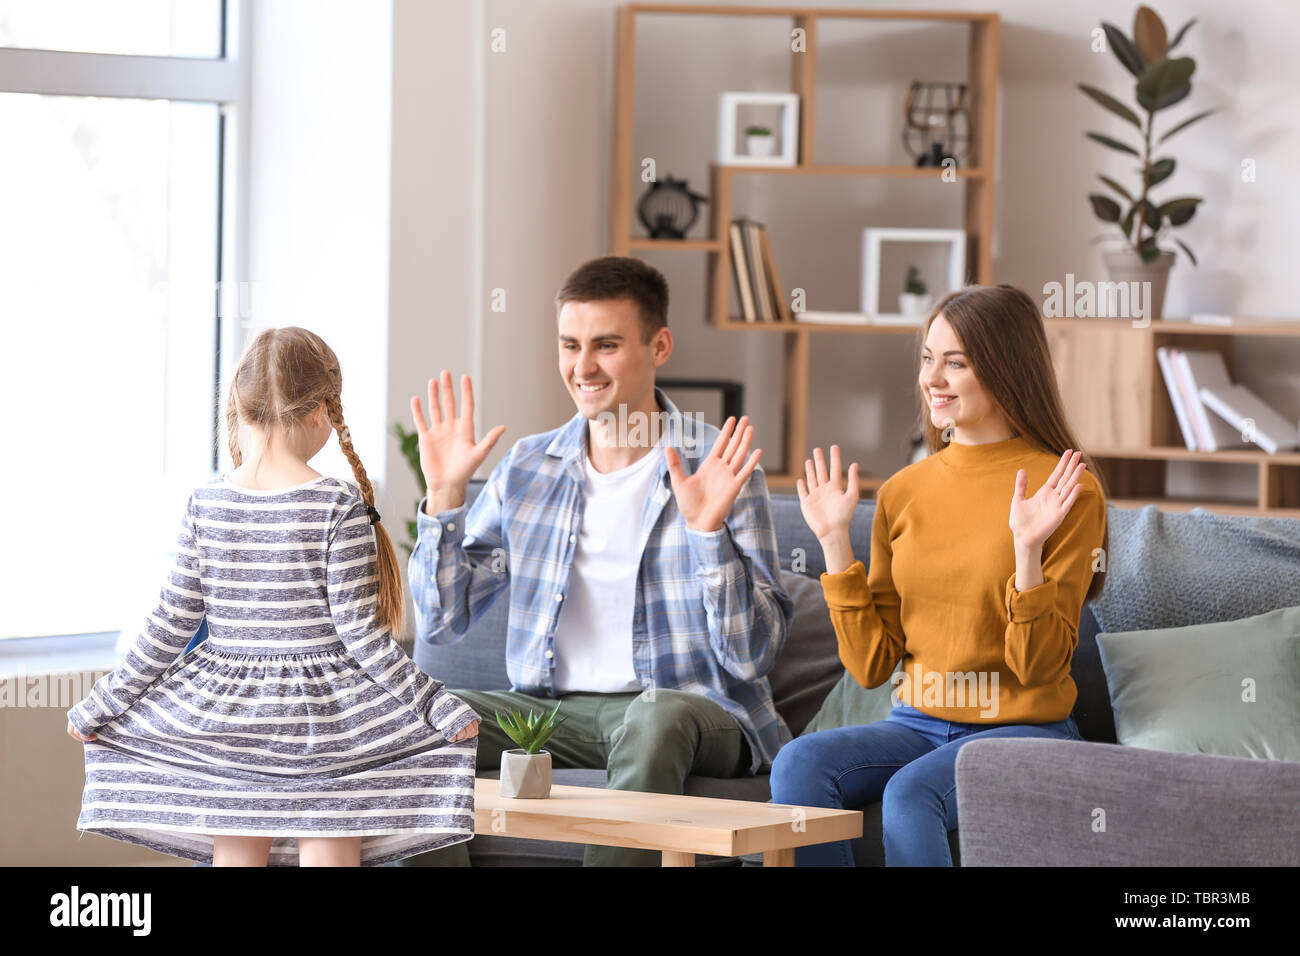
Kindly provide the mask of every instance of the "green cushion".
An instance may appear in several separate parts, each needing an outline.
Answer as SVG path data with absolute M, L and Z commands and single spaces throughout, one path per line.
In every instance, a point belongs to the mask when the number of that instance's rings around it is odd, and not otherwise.
M 1118 742 L 1125 745 L 1164 751 L 1214 754 L 1276 760 L 1300 761 L 1300 607 L 1290 607 L 1236 621 L 1153 630 L 1098 634 L 1097 640 L 1111 700 Z
M 893 686 L 888 681 L 876 688 L 868 689 L 861 686 L 846 670 L 827 696 L 818 712 L 799 736 L 816 731 L 848 726 L 869 724 L 884 719 L 891 711 Z

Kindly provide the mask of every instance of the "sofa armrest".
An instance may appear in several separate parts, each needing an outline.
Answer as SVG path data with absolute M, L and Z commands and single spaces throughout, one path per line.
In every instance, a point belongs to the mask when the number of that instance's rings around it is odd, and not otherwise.
M 974 739 L 960 749 L 955 763 L 961 858 L 963 866 L 1029 865 L 1034 866 L 1199 866 L 1300 865 L 1300 841 L 1294 838 L 1300 814 L 1300 763 L 1210 755 L 1162 752 L 1110 744 L 1039 738 Z

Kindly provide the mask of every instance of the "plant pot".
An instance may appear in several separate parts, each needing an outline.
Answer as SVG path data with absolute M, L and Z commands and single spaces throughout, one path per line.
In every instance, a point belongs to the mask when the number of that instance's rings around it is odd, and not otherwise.
M 552 779 L 552 759 L 550 753 L 544 750 L 532 755 L 526 754 L 520 747 L 502 752 L 501 759 L 499 795 L 504 798 L 545 798 L 549 796 Z
M 746 135 L 747 155 L 761 157 L 769 157 L 774 154 L 775 146 L 775 137 L 770 134 L 765 135 Z
M 925 317 L 930 306 L 931 298 L 930 294 L 900 293 L 899 298 L 899 310 L 901 314 L 910 317 Z
M 1162 252 L 1153 262 L 1147 263 L 1129 247 L 1122 250 L 1103 252 L 1102 257 L 1110 282 L 1150 282 L 1149 314 L 1143 318 L 1150 320 L 1162 318 L 1168 274 L 1174 260 L 1173 252 Z M 1139 318 L 1135 315 L 1122 318 Z

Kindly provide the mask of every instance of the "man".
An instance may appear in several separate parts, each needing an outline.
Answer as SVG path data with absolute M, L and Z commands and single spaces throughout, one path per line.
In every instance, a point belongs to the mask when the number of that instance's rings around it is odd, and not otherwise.
M 792 734 L 775 709 L 766 677 L 783 646 L 794 606 L 780 586 L 770 503 L 757 449 L 746 458 L 754 429 L 729 418 L 721 431 L 679 412 L 653 380 L 674 346 L 667 324 L 668 287 L 661 273 L 636 258 L 603 257 L 575 270 L 556 296 L 560 373 L 578 411 L 567 425 L 519 440 L 491 474 L 467 515 L 466 485 L 504 430 L 500 425 L 475 443 L 472 385 L 463 375 L 458 413 L 448 370 L 429 383 L 429 422 L 417 396 L 411 401 L 428 495 L 419 504 L 417 544 L 409 564 L 419 640 L 454 643 L 509 585 L 508 691 L 453 691 L 481 715 L 478 769 L 498 769 L 501 751 L 515 746 L 494 720 L 498 710 L 549 711 L 558 697 L 568 718 L 546 744 L 556 767 L 606 768 L 611 789 L 682 794 L 687 775 L 735 777 L 765 769 Z M 584 865 L 659 865 L 659 854 L 636 849 L 588 847 Z M 468 864 L 464 843 L 435 854 L 439 863 Z

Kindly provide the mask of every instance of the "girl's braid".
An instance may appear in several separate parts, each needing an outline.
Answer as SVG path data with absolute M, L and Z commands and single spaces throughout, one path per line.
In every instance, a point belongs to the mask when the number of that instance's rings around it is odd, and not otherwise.
M 339 395 L 333 394 L 325 398 L 327 415 L 338 436 L 340 447 L 349 462 L 363 499 L 368 507 L 374 507 L 375 502 L 374 490 L 363 465 L 352 444 L 349 431 L 344 422 Z
M 228 399 L 226 416 L 228 436 L 228 445 L 234 467 L 239 468 L 242 464 L 242 454 L 239 443 L 239 420 L 235 392 L 235 383 L 232 377 Z

